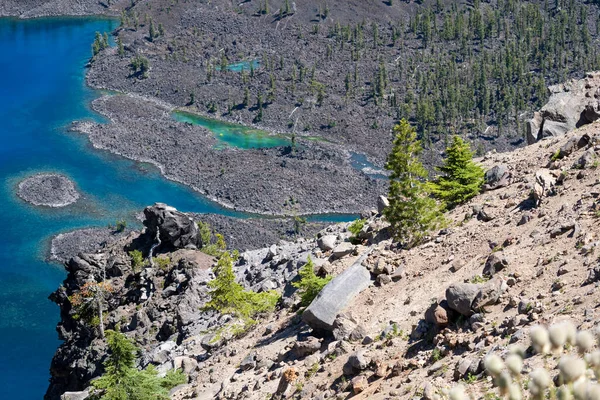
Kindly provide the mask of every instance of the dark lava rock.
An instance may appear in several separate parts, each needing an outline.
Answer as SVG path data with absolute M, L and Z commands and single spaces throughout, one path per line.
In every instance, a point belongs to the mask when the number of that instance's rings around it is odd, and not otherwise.
M 24 200 L 36 206 L 63 207 L 76 202 L 80 196 L 75 187 L 74 183 L 65 176 L 56 174 L 36 174 L 26 179 L 19 183 L 17 194 Z
M 145 219 L 144 224 L 146 226 L 151 237 L 155 237 L 158 230 L 162 246 L 174 248 L 184 248 L 191 245 L 196 248 L 202 248 L 202 243 L 196 223 L 187 214 L 177 211 L 175 208 L 162 203 L 157 203 L 153 206 L 146 207 L 144 210 Z

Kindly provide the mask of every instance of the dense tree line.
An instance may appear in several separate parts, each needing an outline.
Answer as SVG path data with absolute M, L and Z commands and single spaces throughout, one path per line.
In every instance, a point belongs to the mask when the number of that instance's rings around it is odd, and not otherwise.
M 362 58 L 376 59 L 378 67 L 374 69 L 372 77 L 359 78 L 351 69 L 344 78 L 344 87 L 350 97 L 367 98 L 382 109 L 395 112 L 398 118 L 408 118 L 416 124 L 420 136 L 427 143 L 433 135 L 444 136 L 451 132 L 483 130 L 486 125 L 495 125 L 495 135 L 522 133 L 523 127 L 518 118 L 523 112 L 541 107 L 547 100 L 547 86 L 600 67 L 597 38 L 600 30 L 600 17 L 596 8 L 573 0 L 548 0 L 537 2 L 514 0 L 501 0 L 485 3 L 475 0 L 472 6 L 444 5 L 439 1 L 433 7 L 422 7 L 406 21 L 399 21 L 383 29 L 376 24 L 336 25 L 330 30 L 329 37 L 334 39 L 338 48 L 349 51 L 354 62 L 358 64 Z M 400 50 L 401 54 L 393 63 L 385 54 L 390 47 Z M 352 89 L 362 87 L 369 88 L 362 92 Z

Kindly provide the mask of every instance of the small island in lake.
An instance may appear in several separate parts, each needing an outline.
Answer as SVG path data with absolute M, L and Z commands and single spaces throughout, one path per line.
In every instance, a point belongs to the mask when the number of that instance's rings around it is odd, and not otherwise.
M 76 189 L 74 183 L 64 175 L 43 173 L 31 176 L 27 178 L 19 183 L 17 193 L 20 198 L 36 206 L 59 207 L 64 207 L 76 202 L 79 199 L 80 195 Z

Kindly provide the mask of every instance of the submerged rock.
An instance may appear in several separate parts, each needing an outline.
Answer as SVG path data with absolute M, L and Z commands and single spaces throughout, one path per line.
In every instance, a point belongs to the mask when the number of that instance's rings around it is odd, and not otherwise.
M 76 202 L 79 199 L 80 195 L 77 191 L 73 182 L 65 176 L 57 174 L 37 174 L 23 180 L 19 183 L 17 193 L 20 198 L 36 206 L 59 207 L 64 207 Z

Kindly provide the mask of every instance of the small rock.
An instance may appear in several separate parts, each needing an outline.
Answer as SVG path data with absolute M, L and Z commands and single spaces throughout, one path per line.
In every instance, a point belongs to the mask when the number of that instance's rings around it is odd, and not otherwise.
M 333 249 L 332 254 L 334 258 L 341 258 L 354 252 L 355 248 L 355 246 L 348 242 L 343 242 L 338 245 Z
M 333 235 L 325 235 L 318 239 L 317 243 L 319 247 L 322 251 L 328 251 L 333 250 L 337 241 L 337 236 Z
M 376 279 L 378 283 L 382 286 L 388 284 L 392 282 L 392 280 L 391 276 L 383 274 L 379 274 Z
M 466 264 L 464 260 L 458 259 L 460 260 L 455 260 L 452 264 L 450 271 L 453 272 L 453 273 L 458 271 L 463 268 Z
M 354 377 L 351 382 L 353 392 L 355 395 L 360 393 L 364 391 L 368 386 L 368 382 L 366 377 L 362 375 L 361 375 Z
M 366 369 L 371 361 L 365 354 L 364 350 L 360 350 L 350 355 L 348 359 L 343 368 L 344 375 L 351 375 L 355 373 Z
M 296 342 L 293 348 L 293 350 L 297 357 L 302 358 L 306 356 L 314 353 L 320 350 L 321 346 L 320 340 L 316 337 L 310 336 L 305 340 Z
M 256 353 L 252 352 L 244 358 L 240 364 L 240 369 L 243 371 L 248 371 L 254 369 L 256 366 L 256 360 L 255 362 Z
M 490 255 L 487 259 L 483 271 L 483 275 L 486 276 L 492 277 L 498 272 L 506 268 L 509 264 L 504 252 L 500 251 L 499 252 L 495 252 Z

